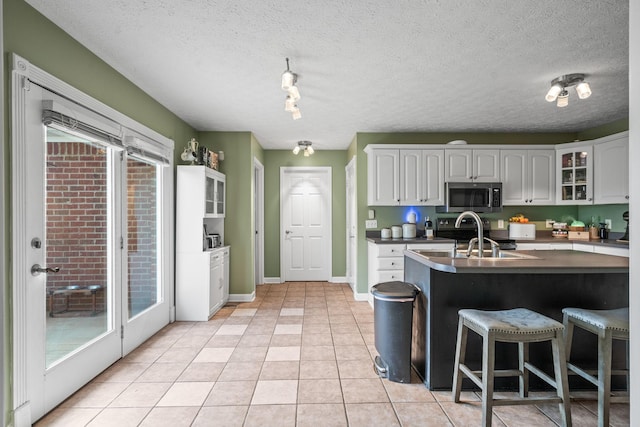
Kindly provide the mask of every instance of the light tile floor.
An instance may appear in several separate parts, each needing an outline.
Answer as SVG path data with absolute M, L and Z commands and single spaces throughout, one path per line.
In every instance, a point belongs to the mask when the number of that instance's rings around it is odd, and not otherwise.
M 38 422 L 36 426 L 172 426 L 279 426 L 480 426 L 481 410 L 479 395 L 473 392 L 463 392 L 464 403 L 452 403 L 450 392 L 430 392 L 415 377 L 411 384 L 401 384 L 379 379 L 372 370 L 372 359 L 376 354 L 374 343 L 373 312 L 368 303 L 354 301 L 352 291 L 347 285 L 312 282 L 258 286 L 256 301 L 224 307 L 209 322 L 177 322 L 167 326 L 140 347 L 112 366 Z M 493 426 L 556 426 L 559 420 L 557 405 L 496 407 L 494 411 Z M 596 426 L 596 401 L 574 401 L 572 406 L 573 426 Z M 611 421 L 614 426 L 629 426 L 629 405 L 613 403 Z

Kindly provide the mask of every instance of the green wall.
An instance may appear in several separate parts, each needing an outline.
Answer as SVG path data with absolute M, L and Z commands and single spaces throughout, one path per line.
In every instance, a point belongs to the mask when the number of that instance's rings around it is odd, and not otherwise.
M 298 166 L 323 166 L 332 168 L 332 276 L 341 277 L 346 275 L 346 197 L 345 168 L 347 161 L 347 153 L 343 150 L 316 150 L 312 156 L 308 157 L 294 155 L 291 150 L 266 150 L 264 152 L 265 180 L 265 277 L 280 277 L 280 168 Z
M 187 140 L 196 136 L 195 130 L 124 77 L 36 11 L 22 0 L 3 0 L 3 22 L 4 38 L 3 53 L 5 57 L 5 134 L 3 140 L 6 155 L 3 160 L 5 164 L 7 187 L 11 187 L 10 140 L 9 136 L 11 87 L 11 62 L 10 53 L 16 53 L 37 66 L 80 90 L 176 142 L 176 159 Z M 4 272 L 5 294 L 4 321 L 6 342 L 3 348 L 4 372 L 10 375 L 12 367 L 11 336 L 12 323 L 11 318 L 11 260 L 10 256 L 11 244 L 10 238 L 4 242 L 7 268 Z M 8 425 L 12 420 L 12 414 L 8 411 L 12 406 L 11 398 L 12 392 L 8 379 L 3 385 L 2 393 L 6 410 L 2 425 Z M 7 209 L 7 226 L 6 235 L 10 237 L 11 209 L 11 195 L 8 191 L 3 195 Z
M 254 184 L 253 173 L 253 154 L 259 157 L 263 154 L 261 148 L 250 132 L 199 132 L 199 144 L 215 151 L 224 151 L 224 161 L 220 162 L 219 170 L 226 175 L 226 203 L 225 230 L 225 244 L 231 246 L 230 281 L 230 294 L 250 294 L 255 291 L 254 268 L 254 241 L 253 218 L 254 214 L 253 203 L 253 188 Z

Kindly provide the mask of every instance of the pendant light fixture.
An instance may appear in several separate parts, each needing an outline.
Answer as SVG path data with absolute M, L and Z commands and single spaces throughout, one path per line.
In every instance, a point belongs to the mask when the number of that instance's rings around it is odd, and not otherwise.
M 286 58 L 287 69 L 283 73 L 281 79 L 281 86 L 282 90 L 287 91 L 287 96 L 285 100 L 285 111 L 292 113 L 292 118 L 295 120 L 300 119 L 302 115 L 297 105 L 297 102 L 300 98 L 300 93 L 298 87 L 296 86 L 298 75 L 290 70 L 289 65 L 289 58 Z
M 298 141 L 296 146 L 294 147 L 293 151 L 294 155 L 298 155 L 302 150 L 303 152 L 303 156 L 308 157 L 314 153 L 314 150 L 312 146 L 312 141 L 302 140 L 302 141 Z
M 574 86 L 577 94 L 580 99 L 585 99 L 592 95 L 590 84 L 584 81 L 585 75 L 580 73 L 575 73 L 558 77 L 551 81 L 551 86 L 545 97 L 546 101 L 551 102 L 556 101 L 556 106 L 562 108 L 568 106 L 569 101 L 568 98 L 569 93 L 566 89 L 569 87 Z

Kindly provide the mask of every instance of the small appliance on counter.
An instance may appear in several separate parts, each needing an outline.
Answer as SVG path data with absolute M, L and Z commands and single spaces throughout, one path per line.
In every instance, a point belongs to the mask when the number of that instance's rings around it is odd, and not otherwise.
M 535 224 L 527 223 L 509 223 L 509 238 L 516 240 L 535 240 L 536 236 L 536 228 Z
M 617 240 L 620 242 L 629 242 L 629 212 L 625 211 L 622 216 L 623 220 L 627 222 L 627 223 L 624 236 Z

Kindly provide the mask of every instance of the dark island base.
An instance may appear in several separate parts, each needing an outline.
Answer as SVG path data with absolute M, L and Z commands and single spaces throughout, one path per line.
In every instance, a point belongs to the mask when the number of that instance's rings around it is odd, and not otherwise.
M 414 308 L 412 351 L 412 363 L 429 390 L 451 390 L 458 318 L 458 309 L 465 308 L 493 310 L 525 307 L 562 322 L 563 307 L 577 307 L 595 309 L 608 309 L 628 306 L 628 273 L 556 274 L 545 273 L 542 269 L 540 274 L 499 274 L 483 273 L 461 274 L 440 272 L 405 256 L 405 281 L 419 286 L 421 290 Z M 597 364 L 597 341 L 596 336 L 575 327 L 571 360 L 579 365 L 595 368 Z M 531 361 L 548 373 L 553 373 L 553 368 L 550 342 L 530 344 Z M 496 352 L 496 369 L 517 368 L 517 344 L 497 343 Z M 479 336 L 470 331 L 467 349 L 467 364 L 473 369 L 480 369 L 482 344 Z M 626 363 L 626 343 L 614 340 L 613 355 L 613 368 L 623 368 Z M 496 378 L 496 389 L 517 390 L 517 378 Z M 593 389 L 590 383 L 576 376 L 570 376 L 571 389 Z M 612 377 L 612 383 L 615 389 L 626 389 L 626 379 L 622 377 Z M 547 384 L 530 375 L 532 389 L 548 389 Z M 469 389 L 476 387 L 466 378 L 462 387 Z

